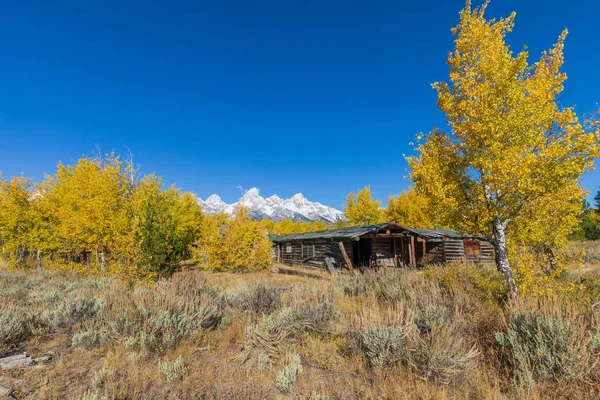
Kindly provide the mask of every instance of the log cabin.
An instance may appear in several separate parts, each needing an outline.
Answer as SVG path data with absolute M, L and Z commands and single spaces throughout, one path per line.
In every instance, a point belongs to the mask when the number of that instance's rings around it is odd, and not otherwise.
M 269 236 L 273 246 L 274 260 L 283 264 L 327 268 L 327 260 L 336 268 L 361 269 L 367 267 L 399 267 L 420 268 L 426 265 L 453 261 L 494 262 L 494 248 L 489 242 L 478 237 L 466 235 L 450 230 L 408 228 L 394 223 L 382 223 L 373 225 L 360 226 L 297 234 L 282 234 Z

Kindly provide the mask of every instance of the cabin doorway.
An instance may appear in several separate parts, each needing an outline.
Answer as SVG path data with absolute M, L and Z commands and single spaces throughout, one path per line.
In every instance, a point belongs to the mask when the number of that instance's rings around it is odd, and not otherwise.
M 352 251 L 353 257 L 353 264 L 359 266 L 370 266 L 370 262 L 372 254 L 372 239 L 362 239 L 358 241 L 353 241 Z

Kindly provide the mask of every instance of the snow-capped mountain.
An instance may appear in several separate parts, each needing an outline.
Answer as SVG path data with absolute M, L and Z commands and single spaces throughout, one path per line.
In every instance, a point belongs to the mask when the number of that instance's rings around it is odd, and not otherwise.
M 252 188 L 245 192 L 238 202 L 230 204 L 225 203 L 218 195 L 214 194 L 208 197 L 206 200 L 198 199 L 199 203 L 207 214 L 223 213 L 232 214 L 236 207 L 241 204 L 248 207 L 253 218 L 257 219 L 261 219 L 265 217 L 278 221 L 285 219 L 308 221 L 315 221 L 334 222 L 345 218 L 342 212 L 332 207 L 326 206 L 317 202 L 312 202 L 307 199 L 300 193 L 296 194 L 288 199 L 283 199 L 275 195 L 265 198 L 261 196 L 258 188 Z

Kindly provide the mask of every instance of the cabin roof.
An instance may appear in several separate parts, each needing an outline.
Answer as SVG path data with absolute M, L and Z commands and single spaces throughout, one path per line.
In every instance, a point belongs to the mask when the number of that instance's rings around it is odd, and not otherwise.
M 410 228 L 394 223 L 382 223 L 370 225 L 350 227 L 297 234 L 278 234 L 269 236 L 271 241 L 276 242 L 300 240 L 323 239 L 331 239 L 358 238 L 364 235 L 376 233 L 385 229 L 392 228 L 409 231 L 419 236 L 430 239 L 453 238 L 460 238 L 469 237 L 452 230 L 438 230 L 430 229 Z

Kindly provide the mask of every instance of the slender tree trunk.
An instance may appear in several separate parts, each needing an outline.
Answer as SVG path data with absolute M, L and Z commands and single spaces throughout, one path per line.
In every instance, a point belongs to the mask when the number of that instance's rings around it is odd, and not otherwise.
M 105 270 L 106 256 L 106 248 L 103 246 L 101 250 L 101 270 L 103 271 Z
M 495 253 L 495 259 L 497 268 L 502 274 L 506 280 L 510 291 L 513 295 L 517 293 L 517 288 L 509 261 L 506 241 L 505 226 L 497 217 L 493 224 L 494 243 Z
M 23 246 L 19 254 L 18 263 L 19 265 L 22 264 L 23 259 L 25 255 L 26 249 L 26 245 L 23 245 Z
M 99 257 L 97 245 L 95 249 L 95 255 L 96 263 L 97 265 L 99 261 Z
M 37 263 L 37 268 L 40 269 L 42 268 L 41 261 L 41 252 L 38 248 L 36 257 Z
M 544 253 L 546 254 L 548 263 L 548 269 L 547 273 L 551 273 L 555 271 L 556 269 L 556 264 L 555 257 L 553 251 L 551 247 L 546 245 L 544 248 Z

